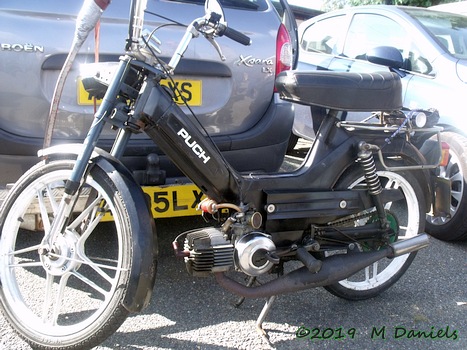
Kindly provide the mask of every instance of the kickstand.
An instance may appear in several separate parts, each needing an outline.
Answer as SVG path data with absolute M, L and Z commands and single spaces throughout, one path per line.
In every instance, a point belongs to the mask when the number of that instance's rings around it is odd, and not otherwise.
M 265 319 L 267 315 L 271 309 L 272 305 L 276 299 L 278 297 L 274 295 L 268 298 L 256 322 L 256 328 L 259 333 L 266 342 L 270 345 L 272 345 L 270 342 L 269 337 L 266 332 L 263 328 L 262 326 Z
M 239 308 L 244 301 L 246 297 L 239 297 L 235 303 L 234 301 L 234 307 L 238 308 L 238 306 Z M 246 285 L 247 287 L 251 287 L 254 283 L 256 281 L 256 277 L 252 276 L 250 276 Z

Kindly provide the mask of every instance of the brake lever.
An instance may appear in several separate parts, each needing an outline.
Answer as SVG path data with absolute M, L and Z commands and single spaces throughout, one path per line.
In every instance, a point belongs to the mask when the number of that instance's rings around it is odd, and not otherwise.
M 206 39 L 212 44 L 218 53 L 220 57 L 221 60 L 224 61 L 226 60 L 226 58 L 223 54 L 221 49 L 219 45 L 211 35 L 205 35 Z

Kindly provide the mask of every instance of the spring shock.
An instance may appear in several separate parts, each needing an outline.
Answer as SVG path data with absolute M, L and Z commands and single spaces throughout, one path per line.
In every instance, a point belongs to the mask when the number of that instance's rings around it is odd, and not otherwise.
M 367 143 L 362 141 L 359 145 L 360 150 L 358 154 L 358 161 L 362 167 L 364 173 L 365 179 L 367 183 L 369 192 L 372 195 L 379 195 L 382 191 L 382 187 L 378 176 L 376 173 L 376 167 L 372 151 L 372 146 Z
M 358 161 L 362 167 L 367 185 L 368 187 L 368 191 L 373 198 L 373 202 L 377 210 L 378 215 L 381 223 L 381 228 L 386 228 L 390 225 L 387 220 L 385 209 L 380 197 L 379 194 L 381 194 L 383 190 L 379 177 L 376 172 L 376 167 L 372 150 L 377 147 L 362 141 L 359 145 Z

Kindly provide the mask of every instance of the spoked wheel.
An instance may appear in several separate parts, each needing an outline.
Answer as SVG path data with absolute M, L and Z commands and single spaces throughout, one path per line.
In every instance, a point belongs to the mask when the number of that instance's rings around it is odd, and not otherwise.
M 5 317 L 20 336 L 35 348 L 90 348 L 101 342 L 122 324 L 129 312 L 121 305 L 126 292 L 132 261 L 132 237 L 129 229 L 128 216 L 123 200 L 106 174 L 98 167 L 93 168 L 83 184 L 74 208 L 73 216 L 63 231 L 47 249 L 43 249 L 44 234 L 49 230 L 63 193 L 65 181 L 70 175 L 73 162 L 61 160 L 47 164 L 42 163 L 33 168 L 20 179 L 10 193 L 5 203 L 0 217 L 1 227 L 0 253 L 1 305 Z
M 390 239 L 391 242 L 411 238 L 423 231 L 425 215 L 424 206 L 424 198 L 420 187 L 412 174 L 407 172 L 395 172 L 383 170 L 377 172 L 383 188 L 396 188 L 401 190 L 404 196 L 401 200 L 390 202 L 385 205 L 388 221 L 395 233 Z M 416 254 L 415 252 L 392 259 L 382 259 L 377 262 L 346 279 L 325 287 L 330 292 L 339 297 L 350 300 L 360 300 L 374 297 L 390 287 L 404 274 L 412 262 Z M 358 168 L 344 178 L 340 185 L 349 188 L 366 188 L 366 182 Z M 378 248 L 362 242 L 356 245 L 360 252 Z M 359 226 L 370 222 L 372 218 L 355 221 L 353 226 Z M 342 254 L 348 251 L 334 251 L 327 254 Z
M 451 184 L 450 209 L 449 215 L 435 216 L 431 214 L 427 215 L 427 220 L 426 229 L 429 234 L 441 240 L 447 241 L 460 240 L 467 240 L 467 217 L 465 214 L 467 206 L 467 188 L 465 178 L 467 174 L 467 162 L 466 158 L 467 146 L 467 138 L 461 135 L 451 132 L 443 132 L 441 135 L 441 140 L 446 142 L 450 145 L 449 160 L 447 165 L 439 168 L 439 176 L 449 179 Z

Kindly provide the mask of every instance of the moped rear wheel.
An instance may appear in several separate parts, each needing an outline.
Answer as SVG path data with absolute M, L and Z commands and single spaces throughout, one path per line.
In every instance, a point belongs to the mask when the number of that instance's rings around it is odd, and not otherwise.
M 425 216 L 424 196 L 420 186 L 411 172 L 397 172 L 382 170 L 377 172 L 383 188 L 400 188 L 404 196 L 403 199 L 385 204 L 385 208 L 388 212 L 388 220 L 390 224 L 399 226 L 399 232 L 390 238 L 392 242 L 412 238 L 424 230 Z M 387 289 L 400 279 L 415 258 L 416 252 L 389 259 L 383 259 L 378 261 L 350 277 L 337 283 L 325 287 L 328 291 L 337 296 L 349 300 L 361 300 L 374 297 Z M 365 188 L 367 185 L 360 169 L 355 169 L 341 181 L 340 186 L 351 188 Z M 370 249 L 366 244 L 358 244 L 357 248 L 362 251 Z M 346 251 L 336 251 L 328 254 L 338 254 L 347 253 Z M 366 222 L 356 221 L 353 225 L 364 225 Z
M 84 181 L 74 208 L 72 217 L 49 251 L 40 250 L 43 239 L 53 220 L 63 193 L 65 181 L 69 177 L 73 165 L 71 161 L 61 160 L 37 165 L 29 171 L 15 184 L 4 204 L 0 216 L 0 277 L 1 281 L 0 298 L 2 311 L 5 317 L 18 334 L 34 348 L 49 349 L 53 348 L 72 349 L 93 347 L 115 332 L 127 317 L 128 311 L 121 305 L 127 289 L 133 256 L 132 247 L 132 235 L 124 202 L 109 177 L 99 167 L 94 167 Z

